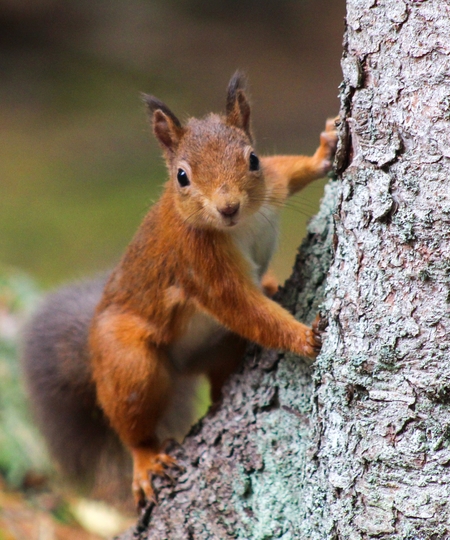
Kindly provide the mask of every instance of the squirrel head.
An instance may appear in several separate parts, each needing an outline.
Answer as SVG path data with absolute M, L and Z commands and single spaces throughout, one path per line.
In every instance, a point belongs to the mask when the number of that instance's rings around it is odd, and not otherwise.
M 229 230 L 244 222 L 246 218 L 258 211 L 264 203 L 266 188 L 263 172 L 258 158 L 253 148 L 250 124 L 250 106 L 245 93 L 245 78 L 237 71 L 230 81 L 228 88 L 225 115 L 211 114 L 201 119 L 191 118 L 184 126 L 163 102 L 152 96 L 144 95 L 144 100 L 151 115 L 154 133 L 164 153 L 170 176 L 170 187 L 175 199 L 175 206 L 185 222 L 195 227 Z

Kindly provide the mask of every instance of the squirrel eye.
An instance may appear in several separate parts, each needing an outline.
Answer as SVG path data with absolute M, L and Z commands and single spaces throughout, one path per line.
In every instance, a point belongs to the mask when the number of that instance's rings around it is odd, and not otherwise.
M 181 187 L 185 187 L 189 185 L 190 183 L 190 181 L 186 173 L 183 169 L 179 168 L 177 174 L 177 178 L 178 182 Z
M 259 159 L 255 153 L 253 152 L 250 153 L 249 162 L 249 167 L 250 171 L 255 171 L 259 170 Z

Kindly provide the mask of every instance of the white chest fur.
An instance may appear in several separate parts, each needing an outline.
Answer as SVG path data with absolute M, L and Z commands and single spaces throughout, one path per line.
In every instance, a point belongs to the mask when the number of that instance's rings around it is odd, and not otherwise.
M 244 257 L 252 266 L 254 273 L 254 279 L 258 283 L 267 270 L 270 261 L 276 248 L 279 229 L 279 210 L 269 207 L 263 207 L 246 221 L 244 226 L 232 231 L 231 234 L 236 245 Z
M 248 219 L 241 226 L 230 232 L 236 246 L 251 266 L 254 281 L 259 285 L 261 278 L 267 270 L 270 260 L 276 247 L 279 227 L 279 213 L 277 209 L 264 207 Z M 185 333 L 169 346 L 169 354 L 176 367 L 181 371 L 196 362 L 199 355 L 204 355 L 205 351 L 218 344 L 227 331 L 218 321 L 204 312 L 198 310 L 188 322 Z

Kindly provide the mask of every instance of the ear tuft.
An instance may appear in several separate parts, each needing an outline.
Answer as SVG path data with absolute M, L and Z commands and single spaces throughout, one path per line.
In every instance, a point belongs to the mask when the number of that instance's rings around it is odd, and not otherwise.
M 237 70 L 232 77 L 229 82 L 227 92 L 227 105 L 226 109 L 227 113 L 231 111 L 234 105 L 236 99 L 237 93 L 240 90 L 244 91 L 246 87 L 247 80 L 243 71 Z
M 226 113 L 227 123 L 244 130 L 251 139 L 250 118 L 250 105 L 245 93 L 246 79 L 244 73 L 238 70 L 234 74 L 229 83 L 227 92 Z
M 154 133 L 164 151 L 171 153 L 175 151 L 184 133 L 184 130 L 179 120 L 164 103 L 152 95 L 142 94 L 142 98 L 147 107 L 150 116 L 152 120 L 153 128 Z
M 167 106 L 167 105 L 154 96 L 147 94 L 141 94 L 143 100 L 147 107 L 149 113 L 152 114 L 157 110 L 161 110 L 166 116 L 168 116 L 177 127 L 182 128 L 180 121 L 178 119 Z

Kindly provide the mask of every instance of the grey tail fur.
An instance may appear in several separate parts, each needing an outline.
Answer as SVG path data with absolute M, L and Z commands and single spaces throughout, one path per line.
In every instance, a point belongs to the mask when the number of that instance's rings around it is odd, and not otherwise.
M 96 402 L 95 387 L 91 377 L 88 347 L 89 328 L 96 306 L 100 299 L 107 277 L 107 276 L 65 287 L 47 297 L 31 319 L 25 329 L 22 362 L 31 402 L 37 422 L 47 442 L 50 451 L 64 473 L 78 484 L 85 487 L 95 496 L 113 500 L 129 498 L 131 479 L 131 461 L 117 436 L 109 426 L 108 421 Z M 108 498 L 108 492 L 114 496 Z

